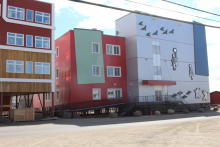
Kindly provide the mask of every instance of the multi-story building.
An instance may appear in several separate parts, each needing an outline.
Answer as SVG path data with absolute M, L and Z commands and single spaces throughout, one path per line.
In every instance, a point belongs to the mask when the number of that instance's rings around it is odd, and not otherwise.
M 0 0 L 0 16 L 1 14 L 0 21 L 1 26 L 0 31 L 0 57 L 1 62 L 0 71 L 0 79 L 1 105 L 0 116 L 3 111 L 8 111 L 10 108 L 11 96 L 26 95 L 41 93 L 50 93 L 55 91 L 55 60 L 54 33 L 55 29 L 54 12 L 54 4 L 42 2 L 35 0 Z M 26 106 L 30 106 L 29 104 Z
M 104 35 L 103 32 L 95 29 L 90 30 L 82 29 L 75 29 L 71 30 L 59 38 L 55 41 L 56 53 L 56 58 L 55 62 L 56 70 L 56 83 L 55 81 L 56 89 L 56 96 L 55 105 L 76 103 L 87 102 L 87 104 L 96 102 L 97 106 L 103 104 L 98 101 L 109 100 L 109 103 L 104 103 L 109 104 L 113 102 L 115 98 L 120 98 L 121 102 L 126 102 L 127 92 L 126 60 L 125 42 L 125 38 L 121 37 Z M 41 108 L 40 103 L 36 95 L 35 97 L 34 106 L 36 108 Z M 51 106 L 50 96 L 47 96 L 46 106 L 49 107 Z M 91 107 L 95 105 L 90 105 Z
M 173 98 L 178 98 L 184 100 L 185 103 L 195 105 L 207 103 L 210 103 L 209 84 L 209 75 L 208 64 L 207 49 L 205 27 L 195 24 L 188 24 L 176 21 L 136 14 L 131 13 L 121 18 L 116 21 L 116 30 L 119 35 L 126 38 L 126 49 L 127 71 L 127 84 L 128 96 L 135 98 L 137 96 L 139 102 L 162 101 L 170 100 Z

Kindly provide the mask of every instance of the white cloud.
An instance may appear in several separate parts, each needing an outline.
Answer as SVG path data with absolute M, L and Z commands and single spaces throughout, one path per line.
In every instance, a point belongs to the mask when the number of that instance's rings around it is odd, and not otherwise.
M 209 11 L 213 9 L 213 8 L 220 7 L 220 1 L 218 0 L 196 0 L 193 2 L 197 4 L 197 8 L 204 10 L 208 10 Z

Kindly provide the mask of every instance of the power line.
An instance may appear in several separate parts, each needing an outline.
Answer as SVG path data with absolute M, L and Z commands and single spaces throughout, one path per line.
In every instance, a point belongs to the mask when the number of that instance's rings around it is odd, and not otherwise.
M 82 3 L 91 5 L 98 6 L 111 9 L 122 11 L 127 12 L 139 14 L 148 16 L 160 18 L 169 20 L 176 21 L 184 23 L 191 24 L 199 25 L 213 28 L 216 28 L 220 29 L 220 27 L 216 26 L 209 25 L 198 23 L 190 22 L 176 19 L 164 17 L 152 14 L 151 14 L 144 12 L 138 11 L 134 11 L 126 9 L 119 8 L 115 7 L 109 6 L 104 5 L 90 2 L 79 0 L 68 0 L 70 1 Z
M 218 16 L 220 16 L 219 14 L 217 14 L 206 11 L 199 9 L 198 9 L 191 7 L 179 4 L 169 1 L 165 0 L 162 0 L 162 1 L 170 3 L 184 7 L 195 10 L 206 13 Z
M 169 11 L 177 13 L 191 16 L 196 17 L 202 19 L 208 20 L 216 22 L 220 22 L 220 21 L 215 20 L 202 17 L 190 14 L 188 14 L 181 12 L 167 9 L 159 7 L 146 4 L 144 4 L 142 3 L 129 0 L 123 0 L 126 1 L 139 4 L 142 5 L 144 5 L 156 8 Z

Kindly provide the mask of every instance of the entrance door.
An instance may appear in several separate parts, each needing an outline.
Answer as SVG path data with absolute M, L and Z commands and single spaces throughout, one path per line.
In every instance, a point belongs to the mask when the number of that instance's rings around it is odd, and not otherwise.
M 155 95 L 156 101 L 162 101 L 162 91 L 155 91 Z
M 133 102 L 133 91 L 129 91 L 129 97 L 131 102 Z

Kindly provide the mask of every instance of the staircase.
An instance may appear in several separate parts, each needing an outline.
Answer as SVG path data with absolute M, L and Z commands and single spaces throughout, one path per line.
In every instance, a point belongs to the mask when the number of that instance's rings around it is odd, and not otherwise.
M 186 100 L 182 99 L 183 100 L 179 100 L 178 103 L 179 106 L 182 110 L 187 109 L 190 111 L 192 111 L 191 107 Z
M 133 103 L 128 103 L 122 110 L 118 112 L 118 115 L 122 117 L 128 112 L 134 108 L 135 104 Z

